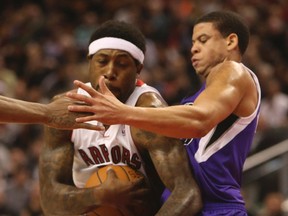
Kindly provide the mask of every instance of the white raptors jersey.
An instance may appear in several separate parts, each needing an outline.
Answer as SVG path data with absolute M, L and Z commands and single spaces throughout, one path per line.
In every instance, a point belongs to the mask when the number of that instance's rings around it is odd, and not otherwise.
M 144 168 L 144 164 L 131 136 L 130 130 L 130 126 L 126 125 L 121 125 L 112 125 L 105 131 L 96 131 L 84 129 L 74 129 L 72 135 L 72 142 L 74 143 L 74 147 L 73 178 L 75 185 L 80 188 L 84 187 L 86 182 L 92 173 L 96 171 L 99 167 L 110 164 L 121 165 L 128 165 L 135 169 L 136 169 L 145 174 Z M 135 89 L 126 102 L 127 105 L 134 106 L 138 100 L 139 96 L 147 92 L 154 92 L 160 95 L 158 91 L 152 87 L 138 81 Z M 88 95 L 83 89 L 79 89 L 77 92 Z M 90 124 L 102 124 L 99 122 L 95 121 L 91 121 Z

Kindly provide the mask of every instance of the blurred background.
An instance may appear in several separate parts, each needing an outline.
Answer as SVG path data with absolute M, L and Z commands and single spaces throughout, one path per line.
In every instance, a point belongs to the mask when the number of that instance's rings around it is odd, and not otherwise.
M 288 215 L 288 113 L 288 0 L 282 0 L 127 0 L 19 0 L 1 0 L 0 5 L 0 94 L 23 100 L 46 103 L 56 94 L 73 88 L 73 79 L 87 80 L 88 64 L 86 56 L 89 37 L 98 25 L 109 19 L 117 19 L 133 23 L 141 29 L 147 40 L 147 49 L 144 69 L 141 73 L 142 79 L 159 90 L 169 105 L 177 104 L 184 96 L 194 93 L 199 87 L 202 81 L 196 76 L 190 61 L 192 21 L 200 15 L 214 10 L 227 9 L 237 12 L 247 21 L 251 32 L 250 44 L 244 58 L 243 62 L 257 74 L 262 87 L 262 108 L 257 131 L 250 155 L 244 168 L 243 193 L 251 216 L 265 216 Z M 39 199 L 38 170 L 38 159 L 43 143 L 43 127 L 38 125 L 0 124 L 0 216 L 38 216 L 42 215 Z

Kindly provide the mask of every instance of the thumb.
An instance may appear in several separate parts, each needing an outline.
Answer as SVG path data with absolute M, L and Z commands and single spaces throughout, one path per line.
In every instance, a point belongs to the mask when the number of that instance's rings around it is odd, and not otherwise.
M 113 96 L 112 92 L 108 89 L 107 85 L 106 85 L 104 76 L 101 76 L 99 79 L 99 91 L 103 94 L 107 95 L 111 95 Z
M 107 179 L 116 178 L 118 179 L 118 177 L 115 171 L 112 167 L 108 167 L 106 172 L 107 174 Z

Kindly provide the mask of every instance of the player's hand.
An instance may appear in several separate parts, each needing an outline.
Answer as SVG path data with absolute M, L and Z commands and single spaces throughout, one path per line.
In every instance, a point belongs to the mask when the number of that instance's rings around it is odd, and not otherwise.
M 66 95 L 70 98 L 75 100 L 80 101 L 86 104 L 85 106 L 75 104 L 68 107 L 69 110 L 75 112 L 83 112 L 81 113 L 87 112 L 86 117 L 80 117 L 75 120 L 79 123 L 94 120 L 96 120 L 108 125 L 118 124 L 120 120 L 123 116 L 123 110 L 125 110 L 125 104 L 121 103 L 112 93 L 108 88 L 105 83 L 105 78 L 102 76 L 99 80 L 99 92 L 93 88 L 84 84 L 83 82 L 77 80 L 73 81 L 77 88 L 81 88 L 91 95 L 91 97 L 84 95 L 71 92 L 68 92 Z
M 92 124 L 82 122 L 78 123 L 76 122 L 76 118 L 82 117 L 87 115 L 87 113 L 78 113 L 69 111 L 67 107 L 72 104 L 81 106 L 82 102 L 81 103 L 76 101 L 69 98 L 63 94 L 54 97 L 52 102 L 47 105 L 47 119 L 46 125 L 54 128 L 63 129 L 72 129 L 81 128 L 97 130 L 104 130 L 103 126 L 92 125 Z
M 130 181 L 125 181 L 118 179 L 117 175 L 113 169 L 107 169 L 107 177 L 106 181 L 102 185 L 105 190 L 105 196 L 103 201 L 105 205 L 112 205 L 117 208 L 126 216 L 132 216 L 139 215 L 137 216 L 143 215 L 143 210 L 142 212 L 138 211 L 145 208 L 145 204 L 147 206 L 146 209 L 149 209 L 148 203 L 149 203 L 148 199 L 150 194 L 150 191 L 146 184 L 145 179 L 142 177 L 136 180 Z M 147 214 L 144 215 L 148 216 Z

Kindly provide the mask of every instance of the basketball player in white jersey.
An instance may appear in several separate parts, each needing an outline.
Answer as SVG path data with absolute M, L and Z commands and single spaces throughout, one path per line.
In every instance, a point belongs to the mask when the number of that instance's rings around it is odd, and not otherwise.
M 46 143 L 42 150 L 40 160 L 40 182 L 42 206 L 45 215 L 79 215 L 99 206 L 106 205 L 120 209 L 125 216 L 144 216 L 154 215 L 161 216 L 194 215 L 200 210 L 202 204 L 200 193 L 192 175 L 183 143 L 178 139 L 173 139 L 125 125 L 104 125 L 100 122 L 92 121 L 91 124 L 106 128 L 102 131 L 96 131 L 81 129 L 70 131 L 59 130 L 51 128 L 46 128 Z M 155 107 L 163 107 L 167 105 L 156 90 L 139 80 L 139 75 L 143 65 L 145 49 L 145 39 L 141 32 L 133 26 L 124 22 L 108 21 L 99 27 L 91 37 L 88 56 L 90 63 L 90 83 L 86 83 L 96 89 L 99 89 L 98 82 L 100 77 L 104 75 L 106 85 L 117 98 L 128 106 Z M 101 167 L 110 164 L 127 165 L 142 172 L 148 178 L 150 185 L 150 191 L 146 186 L 143 178 L 135 183 L 118 181 L 113 170 L 109 170 L 107 180 L 99 186 L 94 188 L 84 188 L 85 183 L 91 174 Z M 158 205 L 164 186 L 169 189 L 171 195 L 162 207 Z M 78 89 L 78 93 L 85 94 L 84 90 Z
M 230 11 L 214 11 L 195 19 L 192 36 L 191 59 L 194 69 L 205 81 L 201 89 L 194 95 L 188 96 L 181 101 L 182 105 L 152 109 L 145 107 L 131 107 L 121 103 L 109 93 L 101 77 L 100 82 L 100 91 L 98 92 L 78 82 L 78 87 L 82 86 L 92 97 L 69 94 L 72 98 L 84 101 L 91 106 L 83 107 L 70 107 L 70 110 L 93 112 L 94 114 L 77 120 L 84 121 L 98 120 L 108 124 L 125 124 L 173 137 L 185 138 L 185 144 L 190 160 L 194 175 L 202 193 L 203 209 L 197 216 L 247 216 L 244 200 L 241 193 L 242 173 L 244 163 L 250 149 L 257 126 L 259 114 L 261 97 L 261 89 L 256 75 L 241 62 L 249 41 L 249 31 L 248 27 L 240 16 Z M 164 200 L 169 197 L 169 189 L 163 195 Z

